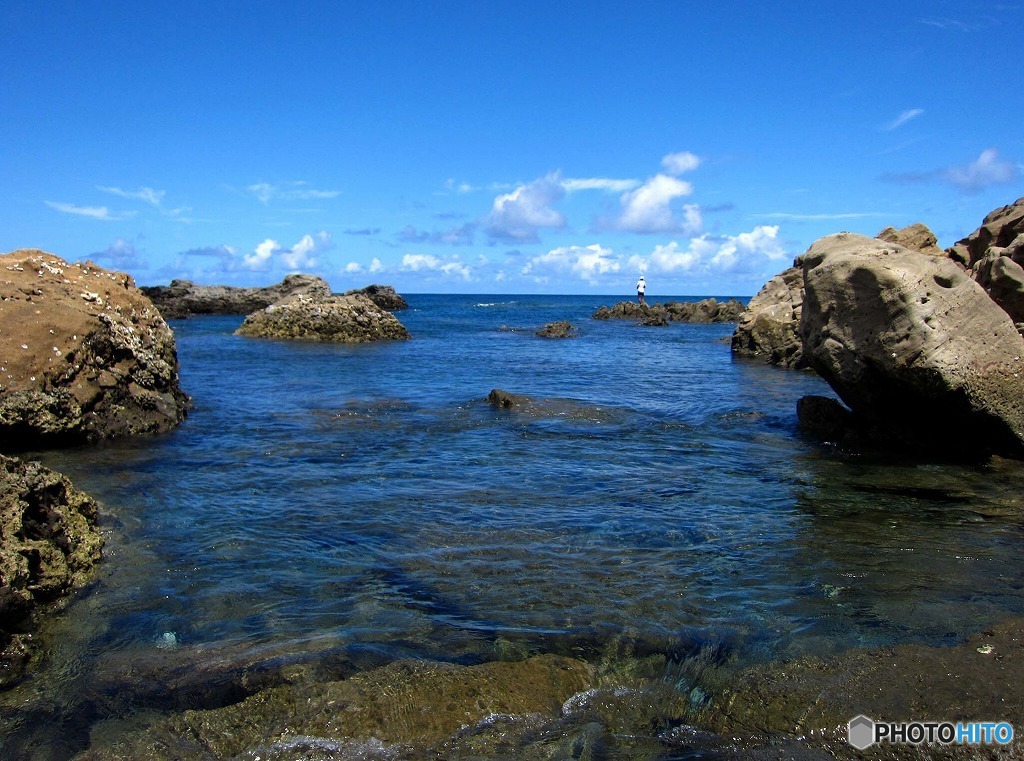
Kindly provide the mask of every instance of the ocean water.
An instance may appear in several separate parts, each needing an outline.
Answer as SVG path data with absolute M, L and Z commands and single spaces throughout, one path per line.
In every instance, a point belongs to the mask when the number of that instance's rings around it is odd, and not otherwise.
M 369 668 L 403 656 L 474 663 L 514 653 L 553 652 L 607 660 L 619 653 L 658 652 L 673 660 L 712 646 L 734 667 L 763 660 L 906 642 L 949 644 L 991 622 L 1024 613 L 1024 567 L 1019 562 L 1024 516 L 1024 469 L 1012 462 L 967 466 L 855 455 L 803 437 L 796 426 L 795 403 L 804 394 L 832 394 L 818 377 L 732 358 L 728 342 L 734 325 L 674 325 L 658 328 L 589 318 L 615 297 L 410 295 L 410 309 L 396 314 L 414 336 L 411 341 L 355 346 L 281 342 L 235 337 L 241 317 L 203 317 L 171 323 L 177 337 L 182 383 L 196 407 L 180 429 L 161 437 L 34 455 L 98 498 L 107 545 L 99 577 L 40 633 L 46 656 L 32 678 L 0 697 L 0 725 L 8 758 L 65 758 L 88 746 L 90 735 L 189 707 L 208 707 L 239 697 L 208 659 L 257 664 L 284 658 L 325 669 Z M 485 401 L 494 387 L 534 398 L 524 410 L 497 409 Z M 580 329 L 573 339 L 545 340 L 533 335 L 544 323 L 566 318 Z

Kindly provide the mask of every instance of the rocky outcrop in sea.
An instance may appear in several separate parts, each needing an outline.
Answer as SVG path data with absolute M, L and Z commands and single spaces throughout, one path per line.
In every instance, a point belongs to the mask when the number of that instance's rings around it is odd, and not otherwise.
M 31 655 L 31 620 L 39 607 L 52 603 L 87 581 L 101 554 L 102 540 L 97 527 L 97 505 L 89 496 L 75 489 L 67 478 L 36 463 L 0 455 L 0 689 L 9 686 L 21 677 Z
M 535 333 L 536 337 L 549 338 L 565 338 L 576 337 L 578 334 L 578 329 L 572 325 L 567 321 L 557 321 L 543 325 L 543 328 Z
M 408 331 L 394 315 L 378 306 L 368 296 L 361 294 L 315 298 L 300 295 L 271 305 L 248 316 L 235 333 L 250 337 L 347 343 L 358 343 L 389 340 L 404 340 L 410 338 Z
M 130 435 L 160 433 L 175 428 L 185 417 L 192 403 L 180 387 L 174 335 L 156 308 L 126 274 L 100 268 L 88 262 L 71 264 L 56 256 L 37 250 L 21 250 L 0 256 L 0 432 L 0 450 L 14 451 L 65 445 Z
M 984 457 L 992 453 L 1024 458 L 1024 411 L 1022 374 L 1024 305 L 1024 198 L 989 214 L 980 228 L 943 253 L 929 229 L 919 223 L 898 231 L 888 227 L 875 239 L 843 232 L 820 239 L 792 267 L 771 280 L 751 302 L 732 338 L 733 352 L 789 367 L 811 367 L 827 380 L 846 407 L 833 399 L 813 398 L 802 399 L 798 409 L 802 425 L 826 438 L 848 444 L 919 450 L 946 456 Z
M 393 286 L 374 284 L 361 289 L 348 290 L 344 295 L 362 294 L 368 297 L 383 310 L 390 311 L 400 311 L 408 308 L 408 303 L 401 295 L 396 292 Z
M 212 314 L 233 314 L 246 315 L 292 296 L 328 297 L 332 294 L 328 283 L 320 277 L 304 274 L 292 274 L 285 277 L 281 283 L 266 287 L 239 287 L 218 285 L 204 286 L 185 280 L 174 280 L 167 286 L 150 286 L 141 289 L 153 302 L 166 319 L 183 318 L 191 315 Z
M 696 302 L 674 302 L 643 304 L 631 301 L 618 302 L 611 307 L 601 306 L 591 315 L 595 319 L 636 319 L 647 325 L 666 324 L 670 322 L 711 323 L 735 322 L 746 307 L 739 300 L 731 299 L 726 302 L 719 302 L 713 297 Z

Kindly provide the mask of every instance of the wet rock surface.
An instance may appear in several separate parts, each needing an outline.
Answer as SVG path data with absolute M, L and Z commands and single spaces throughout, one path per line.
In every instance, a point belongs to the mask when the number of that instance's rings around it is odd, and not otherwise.
M 611 307 L 602 306 L 591 315 L 595 319 L 634 319 L 643 321 L 648 324 L 666 324 L 670 322 L 707 323 L 735 322 L 746 307 L 735 298 L 725 302 L 718 302 L 714 297 L 696 302 L 674 302 L 642 304 L 630 301 L 619 302 Z
M 102 269 L 90 263 L 72 264 L 39 250 L 22 250 L 0 256 L 0 378 L 0 449 L 11 451 L 58 446 L 123 436 L 164 432 L 177 426 L 185 417 L 192 404 L 180 387 L 174 335 L 158 311 L 127 274 Z
M 285 277 L 281 283 L 266 287 L 240 287 L 217 285 L 208 286 L 196 284 L 186 280 L 174 280 L 167 286 L 150 286 L 141 289 L 153 302 L 166 319 L 183 318 L 190 315 L 213 314 L 233 314 L 246 315 L 289 297 L 300 295 L 325 298 L 331 295 L 330 287 L 326 281 L 316 276 L 303 274 L 293 274 Z
M 102 540 L 97 527 L 97 505 L 89 496 L 75 489 L 67 478 L 34 462 L 28 462 L 0 455 L 0 688 L 7 687 L 21 677 L 31 653 L 32 617 L 41 607 L 58 599 L 87 582 L 101 554 Z
M 360 294 L 323 298 L 295 297 L 271 305 L 248 316 L 237 331 L 238 335 L 266 338 L 347 343 L 359 343 L 390 340 L 404 340 L 410 338 L 408 331 L 393 314 L 380 308 L 367 296 Z
M 882 744 L 857 752 L 847 743 L 847 722 L 861 713 L 877 721 L 1008 721 L 1018 730 L 1024 711 L 1024 620 L 1016 619 L 992 627 L 969 638 L 967 642 L 950 647 L 903 646 L 871 650 L 855 650 L 828 657 L 809 657 L 781 663 L 772 663 L 748 669 L 721 690 L 700 717 L 700 724 L 718 733 L 768 737 L 776 735 L 802 738 L 803 745 L 821 748 L 838 758 L 972 759 L 977 758 L 1020 758 L 1024 745 L 1020 739 L 1008 746 L 931 745 L 925 746 Z
M 471 667 L 428 661 L 400 661 L 338 681 L 281 685 L 262 691 L 234 705 L 206 711 L 187 711 L 156 723 L 144 731 L 108 743 L 98 743 L 77 757 L 83 761 L 95 759 L 217 759 L 270 752 L 274 758 L 305 758 L 304 752 L 332 749 L 351 753 L 358 748 L 390 753 L 392 757 L 435 757 L 445 745 L 471 746 L 472 728 L 503 721 L 537 721 L 536 717 L 558 717 L 566 700 L 595 684 L 594 670 L 585 662 L 549 654 L 518 662 L 492 662 Z M 485 751 L 497 738 L 480 744 Z

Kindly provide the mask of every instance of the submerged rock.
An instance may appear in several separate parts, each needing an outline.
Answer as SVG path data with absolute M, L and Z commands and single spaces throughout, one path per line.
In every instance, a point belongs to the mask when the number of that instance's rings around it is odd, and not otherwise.
M 0 448 L 8 451 L 78 443 L 121 436 L 164 432 L 175 427 L 184 419 L 192 403 L 179 386 L 178 365 L 174 335 L 152 303 L 125 273 L 106 270 L 89 263 L 71 264 L 51 254 L 36 250 L 21 250 L 0 256 L 0 359 Z
M 26 462 L 0 455 L 0 688 L 8 686 L 21 676 L 30 653 L 28 647 L 31 618 L 39 606 L 52 602 L 86 582 L 100 558 L 102 542 L 97 526 L 97 505 L 89 496 L 75 489 L 67 478 L 34 462 Z
M 400 661 L 338 681 L 281 685 L 260 692 L 236 704 L 218 709 L 184 712 L 114 742 L 95 745 L 78 757 L 81 761 L 129 759 L 220 759 L 286 744 L 296 751 L 303 743 L 320 752 L 329 746 L 349 752 L 363 746 L 400 757 L 437 757 L 435 751 L 462 735 L 467 728 L 500 717 L 560 716 L 563 704 L 572 696 L 595 685 L 595 670 L 583 661 L 546 654 L 519 662 L 492 662 L 470 667 L 429 661 Z M 281 758 L 303 758 L 308 756 L 285 755 Z
M 296 340 L 353 343 L 389 340 L 404 340 L 410 338 L 408 331 L 391 313 L 380 308 L 367 296 L 359 294 L 324 298 L 312 298 L 300 296 L 276 303 L 247 317 L 236 333 L 244 336 Z
M 723 734 L 801 737 L 806 746 L 824 748 L 841 758 L 862 758 L 847 742 L 847 722 L 859 715 L 892 722 L 929 721 L 1009 721 L 1016 726 L 1024 711 L 1024 620 L 1014 619 L 986 630 L 951 648 L 909 645 L 871 650 L 855 650 L 826 657 L 808 657 L 749 668 L 717 693 L 700 719 L 700 724 Z M 883 744 L 869 750 L 887 758 L 1019 758 L 1024 746 L 1018 738 L 1010 747 L 930 744 L 926 746 Z
M 713 297 L 696 302 L 672 302 L 645 304 L 629 301 L 618 302 L 611 307 L 601 306 L 591 315 L 595 319 L 640 319 L 646 324 L 666 324 L 670 322 L 709 323 L 732 322 L 737 320 L 746 307 L 739 301 L 733 298 L 726 302 L 719 302 Z
M 166 319 L 181 318 L 196 314 L 233 314 L 246 315 L 284 299 L 299 295 L 314 297 L 328 297 L 332 294 L 328 283 L 320 277 L 304 274 L 292 274 L 285 277 L 281 283 L 266 287 L 240 287 L 217 285 L 207 286 L 199 285 L 186 280 L 173 280 L 169 286 L 150 286 L 141 289 L 154 303 Z
M 568 338 L 578 336 L 577 329 L 567 321 L 558 321 L 546 324 L 542 329 L 534 335 L 545 338 Z
M 819 239 L 797 262 L 802 266 L 805 291 L 801 327 L 804 357 L 869 429 L 883 431 L 890 445 L 922 448 L 940 453 L 977 455 L 992 452 L 1022 457 L 1024 448 L 1024 342 L 1008 317 L 964 271 L 949 259 L 923 256 L 900 246 L 853 234 L 842 233 Z

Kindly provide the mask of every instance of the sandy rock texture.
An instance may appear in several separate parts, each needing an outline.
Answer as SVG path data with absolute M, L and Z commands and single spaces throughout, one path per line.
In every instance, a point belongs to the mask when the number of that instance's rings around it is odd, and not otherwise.
M 181 423 L 190 408 L 190 399 L 180 388 L 174 335 L 156 308 L 126 274 L 100 268 L 88 262 L 71 264 L 54 255 L 36 250 L 20 250 L 0 256 L 0 420 L 0 448 L 8 451 L 71 444 L 128 435 L 164 432 Z
M 1011 456 L 1024 456 L 1024 341 L 1008 316 L 963 269 L 948 258 L 932 257 L 881 240 L 842 232 L 819 240 L 799 259 L 804 281 L 801 336 L 806 362 L 823 377 L 856 416 L 896 440 L 936 450 L 963 453 L 992 451 Z

